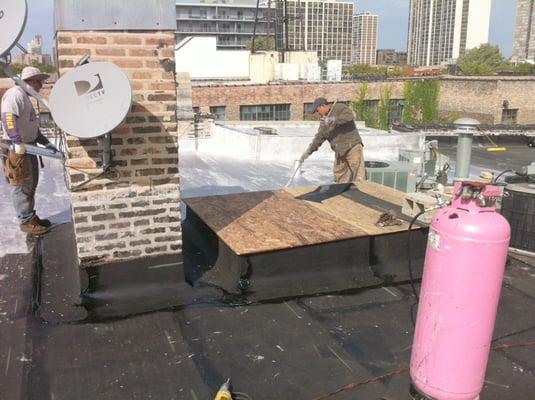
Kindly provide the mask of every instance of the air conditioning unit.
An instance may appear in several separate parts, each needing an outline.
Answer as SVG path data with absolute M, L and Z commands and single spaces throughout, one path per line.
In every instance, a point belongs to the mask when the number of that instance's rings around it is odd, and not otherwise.
M 443 166 L 444 164 L 449 162 L 449 157 L 437 152 L 430 150 L 423 151 L 419 150 L 399 150 L 399 160 L 402 161 L 411 163 L 418 166 L 418 174 L 421 175 L 425 172 L 430 176 L 436 175 Z
M 387 186 L 405 192 L 415 192 L 417 180 L 417 167 L 410 163 L 400 161 L 396 162 L 366 161 L 365 163 L 367 180 Z
M 419 189 L 431 189 L 435 184 L 436 178 L 439 173 L 449 161 L 448 157 L 440 153 L 433 148 L 428 148 L 425 150 L 399 150 L 399 160 L 405 162 L 412 164 L 417 170 L 417 181 L 420 182 Z

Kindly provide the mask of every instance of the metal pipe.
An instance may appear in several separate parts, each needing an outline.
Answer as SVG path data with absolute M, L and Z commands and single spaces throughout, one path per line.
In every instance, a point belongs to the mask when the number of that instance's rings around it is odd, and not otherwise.
M 457 149 L 457 154 L 454 178 L 456 180 L 460 180 L 469 178 L 471 159 L 471 155 L 473 136 L 480 124 L 478 120 L 467 118 L 461 118 L 454 122 L 458 136 Z
M 257 0 L 255 12 L 255 18 L 253 28 L 253 35 L 252 40 L 251 53 L 255 53 L 255 48 L 256 30 L 258 22 L 258 18 L 259 6 L 260 0 Z
M 65 158 L 64 154 L 60 151 L 58 151 L 29 144 L 24 144 L 26 153 L 31 155 L 42 156 L 55 159 L 62 160 Z M 14 145 L 10 140 L 0 139 L 0 148 L 12 150 L 14 151 L 15 149 Z
M 111 146 L 112 142 L 111 137 L 111 133 L 107 133 L 103 136 L 102 140 L 103 146 L 102 160 L 103 164 L 102 167 L 103 171 L 107 171 L 111 168 L 112 164 L 112 155 Z

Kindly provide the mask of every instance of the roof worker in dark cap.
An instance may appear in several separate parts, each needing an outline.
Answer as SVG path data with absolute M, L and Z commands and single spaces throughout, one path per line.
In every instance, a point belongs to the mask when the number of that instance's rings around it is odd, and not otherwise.
M 38 217 L 35 212 L 35 202 L 34 198 L 39 176 L 39 170 L 38 161 L 35 155 L 26 154 L 25 145 L 38 143 L 48 148 L 57 150 L 41 132 L 39 128 L 39 120 L 28 95 L 22 87 L 16 85 L 7 90 L 3 96 L 0 105 L 3 134 L 4 139 L 9 139 L 14 145 L 14 150 L 9 150 L 4 162 L 4 172 L 7 180 L 11 187 L 11 197 L 20 225 L 21 232 L 37 235 L 46 233 L 51 225 L 50 221 Z M 26 67 L 22 70 L 20 78 L 38 93 L 42 87 L 44 82 L 50 77 L 35 67 Z
M 324 97 L 318 97 L 313 104 L 313 112 L 319 113 L 321 117 L 319 128 L 312 142 L 303 154 L 300 160 L 301 163 L 320 147 L 326 139 L 329 142 L 332 149 L 335 153 L 335 159 L 333 169 L 335 183 L 348 183 L 365 179 L 365 169 L 363 155 L 363 144 L 357 128 L 354 121 L 354 116 L 352 110 L 345 104 L 336 102 L 331 106 Z

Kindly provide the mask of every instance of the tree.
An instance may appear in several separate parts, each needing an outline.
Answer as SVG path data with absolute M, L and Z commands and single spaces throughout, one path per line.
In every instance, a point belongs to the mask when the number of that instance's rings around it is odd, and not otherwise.
M 42 64 L 34 62 L 30 65 L 39 68 L 41 72 L 49 74 L 56 72 L 56 68 L 53 66 L 49 64 Z M 21 74 L 23 68 L 27 66 L 27 65 L 16 63 L 12 63 L 14 64 L 10 64 L 10 66 L 14 74 L 19 75 Z M 5 75 L 2 69 L 0 69 L 0 77 L 5 77 Z
M 535 66 L 534 64 L 526 63 L 520 63 L 522 64 L 515 65 L 513 68 L 513 72 L 524 75 L 531 75 L 535 74 Z
M 269 36 L 256 36 L 255 39 L 255 51 L 270 51 L 275 50 L 275 41 L 273 37 Z M 248 50 L 252 50 L 252 40 L 248 40 L 246 43 L 246 47 Z
M 56 70 L 54 66 L 49 64 L 33 63 L 32 62 L 32 66 L 37 67 L 41 72 L 49 74 L 56 72 Z
M 498 46 L 493 46 L 489 44 L 484 44 L 476 48 L 467 51 L 457 59 L 457 64 L 465 75 L 485 75 L 494 74 L 498 71 L 503 70 L 508 70 L 511 68 L 509 63 L 502 55 Z

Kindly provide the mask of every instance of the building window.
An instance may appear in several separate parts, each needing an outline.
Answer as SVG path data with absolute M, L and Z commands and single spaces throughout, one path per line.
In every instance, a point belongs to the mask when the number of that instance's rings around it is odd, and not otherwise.
M 215 115 L 215 119 L 220 120 L 225 120 L 225 115 L 226 107 L 224 106 L 210 106 L 210 113 L 214 115 Z
M 502 110 L 502 114 L 501 123 L 503 124 L 512 125 L 517 123 L 517 119 L 518 109 L 504 109 Z
M 290 120 L 290 104 L 273 104 L 269 105 L 246 105 L 240 106 L 240 120 L 251 121 L 263 120 L 267 121 L 272 120 Z
M 404 102 L 403 100 L 391 99 L 390 101 L 390 105 L 388 118 L 389 118 L 388 124 L 390 125 L 402 122 L 402 118 L 403 112 Z
M 303 106 L 303 120 L 319 120 L 319 115 L 315 114 L 312 109 L 313 103 L 304 103 Z

